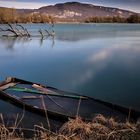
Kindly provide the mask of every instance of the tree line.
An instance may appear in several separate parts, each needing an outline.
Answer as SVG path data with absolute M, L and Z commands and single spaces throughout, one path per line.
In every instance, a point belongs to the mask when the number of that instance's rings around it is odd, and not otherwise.
M 9 23 L 54 23 L 55 21 L 55 20 L 52 16 L 44 14 L 41 14 L 37 12 L 27 13 L 17 13 L 16 9 L 12 8 L 0 8 L 0 24 Z
M 55 23 L 56 21 L 57 20 L 53 17 L 44 13 L 35 12 L 29 13 L 19 13 L 15 10 L 17 9 L 11 8 L 0 8 L 0 24 L 7 23 Z M 118 16 L 108 17 L 91 17 L 85 20 L 84 21 L 84 22 L 89 23 L 140 23 L 140 15 L 136 14 L 132 14 L 134 15 L 131 15 L 127 18 L 122 17 Z M 65 22 L 65 19 L 64 20 Z
M 91 17 L 85 20 L 86 23 L 140 23 L 140 16 L 137 14 L 132 14 L 134 15 L 130 15 L 130 16 L 126 18 L 118 16 L 108 17 Z

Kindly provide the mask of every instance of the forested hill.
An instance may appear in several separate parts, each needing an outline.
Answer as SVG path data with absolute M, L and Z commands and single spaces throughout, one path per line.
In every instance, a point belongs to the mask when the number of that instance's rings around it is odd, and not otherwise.
M 117 16 L 128 17 L 132 14 L 134 14 L 134 12 L 132 12 L 116 8 L 105 7 L 101 6 L 96 6 L 92 4 L 88 4 L 76 2 L 68 2 L 66 3 L 62 3 L 54 5 L 42 7 L 36 10 L 37 12 L 42 13 L 47 13 L 52 15 L 56 17 L 63 18 L 78 18 L 83 19 L 94 16 L 100 17 L 113 16 Z
M 140 15 L 136 13 L 131 11 L 115 8 L 99 6 L 96 6 L 92 4 L 81 3 L 77 2 L 68 2 L 66 3 L 61 3 L 53 5 L 45 6 L 38 9 L 33 9 L 35 10 L 29 9 L 14 9 L 4 8 L 0 8 L 0 22 L 4 22 L 7 21 L 7 18 L 10 18 L 10 22 L 13 18 L 14 21 L 19 22 L 45 22 L 52 21 L 52 20 L 56 22 L 117 22 L 115 21 L 123 22 L 127 22 L 126 19 L 130 17 L 132 15 Z M 124 20 L 119 20 L 122 19 Z

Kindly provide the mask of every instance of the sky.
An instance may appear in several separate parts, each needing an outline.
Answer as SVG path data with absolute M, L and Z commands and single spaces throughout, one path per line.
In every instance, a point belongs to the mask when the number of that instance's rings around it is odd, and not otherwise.
M 71 1 L 75 1 L 85 3 L 90 3 L 96 5 L 106 6 L 119 8 L 129 10 L 136 12 L 139 12 L 140 14 L 140 0 L 0 0 L 0 7 L 5 7 L 16 8 L 33 9 L 39 8 L 43 6 L 50 5 L 58 3 L 61 3 Z

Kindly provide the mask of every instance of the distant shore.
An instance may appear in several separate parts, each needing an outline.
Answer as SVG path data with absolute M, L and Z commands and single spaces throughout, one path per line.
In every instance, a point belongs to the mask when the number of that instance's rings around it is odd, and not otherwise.
M 30 13 L 17 13 L 16 9 L 12 9 L 5 8 L 1 9 L 0 10 L 0 24 L 13 23 L 48 23 L 53 24 L 57 23 L 70 24 L 75 23 L 73 24 L 86 23 L 140 23 L 140 15 L 138 14 L 132 14 L 126 17 L 120 16 L 95 16 L 83 17 L 80 19 L 76 17 L 62 17 L 64 18 L 57 17 L 57 19 L 55 15 L 52 16 L 52 15 L 43 14 L 36 12 L 32 14 Z

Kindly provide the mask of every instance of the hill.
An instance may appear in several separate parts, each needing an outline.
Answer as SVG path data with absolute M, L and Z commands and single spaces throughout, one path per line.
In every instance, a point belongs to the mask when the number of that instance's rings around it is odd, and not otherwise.
M 78 20 L 82 20 L 86 19 L 90 17 L 109 17 L 118 16 L 127 18 L 128 17 L 133 14 L 135 13 L 133 12 L 121 9 L 108 7 L 98 6 L 96 6 L 92 4 L 88 4 L 76 2 L 68 2 L 66 3 L 60 3 L 55 5 L 45 6 L 38 9 L 34 10 L 34 12 L 38 12 L 40 13 L 52 15 L 53 17 L 61 19 L 69 19 Z
M 64 3 L 58 3 L 58 4 L 41 7 L 37 9 L 16 9 L 4 8 L 0 7 L 0 23 L 6 23 L 6 21 L 9 22 L 7 19 L 7 17 L 11 18 L 14 17 L 13 21 L 12 20 L 12 19 L 9 21 L 15 22 L 32 23 L 32 22 L 37 23 L 42 23 L 51 21 L 55 19 L 56 22 L 86 22 L 84 21 L 93 22 L 117 22 L 115 21 L 122 22 L 127 22 L 127 18 L 131 16 L 132 15 L 139 14 L 134 12 L 117 8 L 108 7 L 98 6 L 91 4 L 75 2 L 68 2 Z

